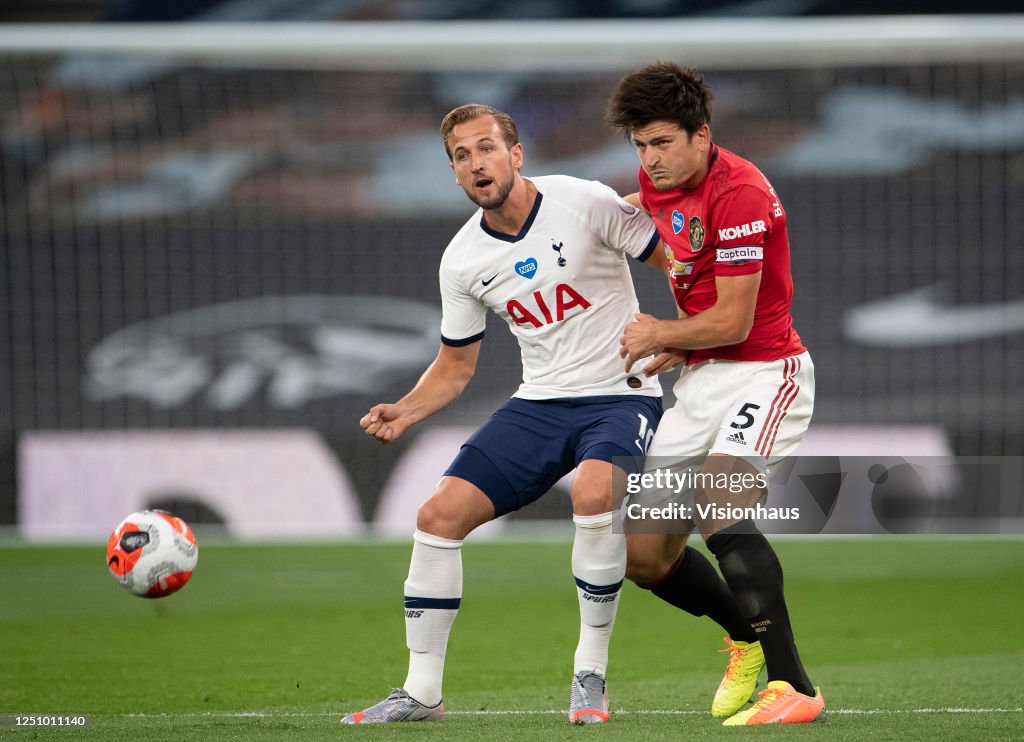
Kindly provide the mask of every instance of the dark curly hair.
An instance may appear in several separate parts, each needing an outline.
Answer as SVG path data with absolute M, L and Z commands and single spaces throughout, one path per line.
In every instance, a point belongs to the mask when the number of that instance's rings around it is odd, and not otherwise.
M 615 92 L 608 101 L 604 119 L 612 127 L 621 131 L 628 137 L 633 131 L 657 121 L 673 122 L 691 136 L 705 124 L 711 124 L 711 93 L 701 73 L 693 67 L 681 67 L 674 63 L 660 61 L 644 67 L 622 78 Z

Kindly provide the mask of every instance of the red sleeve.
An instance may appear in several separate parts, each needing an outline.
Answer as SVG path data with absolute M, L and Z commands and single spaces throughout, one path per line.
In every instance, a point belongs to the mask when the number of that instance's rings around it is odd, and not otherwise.
M 728 191 L 716 203 L 710 227 L 712 231 L 709 242 L 716 247 L 715 274 L 723 276 L 746 275 L 760 271 L 763 264 L 765 240 L 773 227 L 772 205 L 769 196 L 761 189 L 748 185 L 743 185 Z

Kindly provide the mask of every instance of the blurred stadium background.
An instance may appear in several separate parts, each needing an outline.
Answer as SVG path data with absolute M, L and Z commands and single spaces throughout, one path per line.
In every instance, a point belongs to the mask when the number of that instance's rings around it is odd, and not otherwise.
M 436 128 L 443 113 L 466 101 L 483 101 L 507 110 L 519 121 L 526 150 L 525 175 L 561 172 L 605 181 L 624 194 L 636 189 L 636 155 L 601 122 L 604 102 L 622 73 L 659 57 L 703 67 L 715 92 L 715 140 L 760 164 L 789 211 L 796 288 L 795 321 L 818 366 L 817 411 L 807 451 L 820 455 L 986 457 L 1019 463 L 1024 452 L 1024 208 L 1024 16 L 829 17 L 917 8 L 838 3 L 499 3 L 483 20 L 468 2 L 324 2 L 308 4 L 196 0 L 179 3 L 15 0 L 0 11 L 0 528 L 28 541 L 100 540 L 124 514 L 148 505 L 170 508 L 197 526 L 217 524 L 238 540 L 410 534 L 414 512 L 467 432 L 515 390 L 520 372 L 517 349 L 504 327 L 490 323 L 477 379 L 457 404 L 387 448 L 365 439 L 356 422 L 370 404 L 399 397 L 437 351 L 439 310 L 436 269 L 441 250 L 472 209 L 450 176 Z M 1024 515 L 1020 478 L 993 502 L 969 477 L 959 499 L 961 514 L 1018 519 Z M 671 303 L 657 278 L 635 270 L 644 309 L 669 314 Z M 570 511 L 564 491 L 509 519 L 513 522 L 560 519 Z M 143 27 L 114 22 L 183 21 Z M 1006 9 L 982 3 L 974 12 Z

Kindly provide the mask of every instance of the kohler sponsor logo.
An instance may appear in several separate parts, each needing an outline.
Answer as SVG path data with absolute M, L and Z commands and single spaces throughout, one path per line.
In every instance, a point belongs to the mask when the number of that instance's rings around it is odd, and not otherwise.
M 719 241 L 726 241 L 765 232 L 767 229 L 764 220 L 757 220 L 749 223 L 736 226 L 719 229 L 718 234 Z

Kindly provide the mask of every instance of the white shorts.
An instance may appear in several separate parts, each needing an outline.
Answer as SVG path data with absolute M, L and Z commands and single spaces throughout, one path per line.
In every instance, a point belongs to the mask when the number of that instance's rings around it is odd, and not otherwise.
M 686 367 L 673 388 L 677 402 L 664 413 L 648 453 L 646 470 L 678 465 L 716 453 L 742 457 L 771 474 L 772 465 L 794 452 L 808 428 L 813 411 L 814 391 L 813 361 L 806 351 L 801 354 L 770 362 L 709 360 Z

